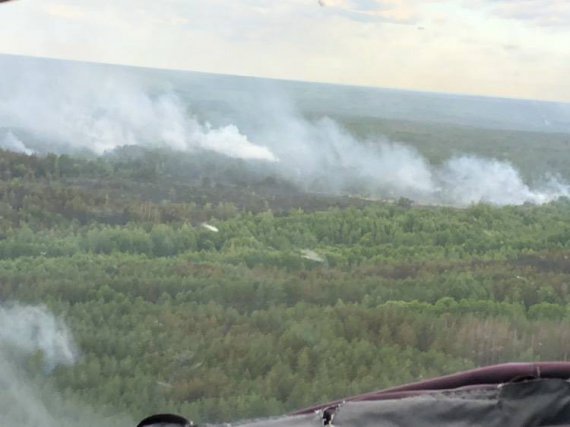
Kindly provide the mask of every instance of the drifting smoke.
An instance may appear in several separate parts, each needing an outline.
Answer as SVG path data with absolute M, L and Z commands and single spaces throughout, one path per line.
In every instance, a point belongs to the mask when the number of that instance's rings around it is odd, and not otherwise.
M 15 306 L 10 308 L 0 307 L 0 424 L 4 426 L 35 426 L 39 425 L 56 426 L 57 424 L 38 394 L 36 389 L 22 371 L 19 363 L 22 358 L 41 352 L 44 358 L 44 368 L 49 371 L 59 365 L 68 365 L 75 362 L 75 350 L 69 333 L 63 324 L 51 315 L 44 308 Z
M 49 373 L 58 366 L 69 366 L 77 361 L 77 352 L 70 333 L 64 323 L 55 317 L 43 307 L 25 306 L 0 307 L 0 425 L 4 427 L 59 427 L 107 425 L 109 423 L 102 423 L 88 411 L 65 403 L 57 394 L 38 386 L 25 371 L 24 364 L 29 357 L 41 354 L 45 373 Z
M 41 307 L 25 307 L 17 306 L 6 308 L 0 306 L 0 354 L 4 355 L 4 350 L 8 349 L 24 355 L 40 351 L 43 355 L 44 366 L 49 372 L 59 365 L 72 365 L 76 360 L 76 351 L 70 334 L 63 322 L 53 316 L 45 309 Z
M 553 177 L 545 178 L 540 187 L 532 188 L 524 182 L 519 172 L 509 162 L 466 156 L 452 157 L 440 166 L 433 166 L 414 148 L 379 138 L 364 141 L 358 140 L 333 120 L 326 118 L 310 122 L 285 105 L 273 102 L 264 108 L 269 125 L 257 124 L 261 129 L 252 140 L 265 142 L 280 160 L 276 167 L 283 176 L 308 191 L 336 192 L 363 195 L 376 198 L 394 198 L 405 197 L 424 203 L 463 206 L 481 202 L 497 205 L 515 205 L 527 203 L 543 204 L 570 195 L 570 186 Z
M 524 182 L 519 172 L 510 163 L 468 156 L 453 157 L 439 167 L 432 166 L 413 148 L 383 140 L 362 142 L 355 139 L 331 120 L 324 119 L 312 125 L 311 130 L 319 141 L 318 148 L 310 153 L 305 153 L 304 159 L 310 159 L 301 170 L 324 189 L 329 188 L 377 197 L 406 197 L 423 203 L 462 206 L 480 202 L 498 205 L 518 205 L 526 202 L 539 204 L 549 202 L 570 194 L 570 187 L 553 178 L 545 181 L 541 188 L 532 188 Z M 298 161 L 282 163 L 299 165 Z M 294 176 L 300 177 L 304 174 L 296 172 Z M 280 157 L 287 155 L 276 151 Z
M 188 103 L 172 90 L 144 80 L 141 73 L 114 71 L 93 66 L 50 62 L 43 64 L 41 71 L 25 62 L 15 61 L 16 66 L 4 67 L 4 85 L 0 84 L 0 129 L 12 129 L 0 141 L 0 147 L 26 152 L 85 150 L 100 154 L 124 145 L 162 147 L 191 152 L 205 150 L 235 158 L 249 160 L 248 167 L 256 168 L 263 164 L 272 166 L 270 170 L 307 191 L 349 194 L 378 198 L 394 198 L 405 197 L 424 203 L 462 206 L 482 202 L 498 205 L 548 202 L 570 194 L 570 186 L 553 178 L 545 179 L 541 187 L 532 187 L 525 183 L 518 171 L 509 163 L 469 156 L 454 157 L 437 167 L 430 164 L 415 149 L 380 138 L 363 141 L 357 139 L 332 120 L 325 118 L 314 121 L 307 120 L 271 89 L 258 94 L 248 93 L 246 102 L 242 96 L 233 96 L 229 90 L 226 101 L 233 112 L 215 126 L 198 119 L 189 109 Z
M 450 203 L 465 205 L 481 202 L 497 205 L 518 205 L 526 203 L 543 204 L 557 199 L 563 196 L 568 197 L 570 193 L 570 186 L 565 184 L 553 177 L 545 178 L 543 184 L 537 188 L 531 188 L 525 183 L 516 169 L 508 163 L 495 160 L 482 159 L 468 156 L 453 158 L 446 162 L 442 168 L 436 172 L 436 178 L 442 190 L 442 197 Z
M 10 131 L 6 131 L 4 135 L 0 139 L 0 149 L 2 149 L 14 152 L 27 154 L 29 155 L 33 154 L 33 150 L 27 148 L 23 142 L 19 139 Z
M 24 130 L 27 134 L 50 143 L 52 151 L 87 150 L 100 154 L 124 145 L 162 146 L 182 151 L 209 150 L 235 158 L 273 161 L 277 160 L 266 147 L 253 144 L 233 125 L 216 128 L 193 117 L 179 98 L 168 90 L 153 95 L 136 77 L 119 73 L 110 74 L 95 67 L 89 70 L 48 64 L 40 70 L 29 66 L 3 67 L 2 85 L 0 89 L 0 128 L 11 128 Z M 21 140 L 16 148 L 27 150 Z M 9 148 L 10 139 L 3 147 Z

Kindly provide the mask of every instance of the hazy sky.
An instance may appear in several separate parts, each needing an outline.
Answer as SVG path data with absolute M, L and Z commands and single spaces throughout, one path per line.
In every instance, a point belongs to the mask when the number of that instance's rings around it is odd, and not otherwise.
M 222 73 L 413 89 L 570 101 L 570 0 L 134 0 L 19 0 L 0 5 L 0 52 Z

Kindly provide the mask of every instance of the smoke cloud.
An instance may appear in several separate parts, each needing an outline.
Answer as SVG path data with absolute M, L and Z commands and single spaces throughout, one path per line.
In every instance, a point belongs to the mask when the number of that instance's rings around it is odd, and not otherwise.
M 442 168 L 436 171 L 436 178 L 441 189 L 440 198 L 451 204 L 466 205 L 481 202 L 497 205 L 518 205 L 526 203 L 541 204 L 553 201 L 561 197 L 568 197 L 570 193 L 570 186 L 553 177 L 545 177 L 540 187 L 532 188 L 524 182 L 519 173 L 511 164 L 491 159 L 484 159 L 467 156 L 453 158 L 447 161 Z
M 42 150 L 63 151 L 75 151 L 86 150 L 99 154 L 124 145 L 161 146 L 183 151 L 208 150 L 236 158 L 272 161 L 277 160 L 266 147 L 253 144 L 234 126 L 213 127 L 207 122 L 203 123 L 193 116 L 184 103 L 168 89 L 155 94 L 137 78 L 120 72 L 110 74 L 96 67 L 89 70 L 55 64 L 47 64 L 41 68 L 16 62 L 16 66 L 3 66 L 0 88 L 0 128 L 21 129 L 41 146 Z M 9 133 L 4 138 L 3 147 L 23 151 L 30 150 L 26 144 Z
M 266 125 L 258 124 L 259 132 L 252 131 L 254 141 L 263 141 L 281 161 L 275 167 L 283 176 L 308 191 L 335 192 L 362 195 L 374 198 L 392 198 L 406 197 L 422 203 L 464 206 L 476 203 L 486 203 L 496 205 L 518 205 L 526 203 L 542 204 L 570 195 L 570 185 L 553 176 L 545 176 L 540 185 L 533 187 L 526 183 L 517 169 L 510 163 L 493 159 L 486 159 L 467 155 L 452 157 L 439 166 L 432 165 L 414 148 L 379 137 L 363 141 L 356 138 L 336 122 L 328 118 L 311 121 L 305 119 L 288 106 L 279 102 L 271 102 L 264 106 Z
M 59 365 L 71 365 L 76 362 L 77 352 L 69 331 L 63 322 L 52 315 L 43 307 L 23 306 L 4 307 L 0 306 L 0 354 L 5 355 L 4 351 L 8 349 L 18 354 L 29 355 L 39 351 L 43 354 L 44 366 L 49 372 Z
M 10 131 L 6 131 L 0 139 L 0 149 L 8 150 L 9 151 L 31 155 L 34 151 L 26 147 L 24 143 L 19 139 Z
M 49 427 L 94 426 L 109 425 L 108 421 L 103 423 L 89 411 L 64 400 L 46 386 L 42 386 L 33 381 L 25 368 L 26 362 L 31 356 L 42 355 L 44 373 L 48 374 L 58 367 L 70 366 L 77 361 L 77 351 L 71 335 L 65 324 L 43 307 L 14 305 L 10 307 L 0 306 L 0 425 L 4 427 Z
M 554 177 L 545 177 L 542 183 L 532 186 L 525 182 L 515 167 L 507 162 L 470 156 L 452 157 L 439 166 L 432 165 L 413 148 L 387 140 L 381 136 L 366 140 L 359 140 L 330 118 L 308 120 L 285 100 L 287 95 L 270 88 L 237 94 L 228 89 L 225 103 L 228 113 L 220 119 L 219 111 L 210 115 L 216 118 L 213 124 L 201 119 L 191 111 L 192 95 L 182 95 L 177 88 L 144 76 L 145 72 L 54 62 L 42 63 L 41 69 L 25 61 L 13 61 L 13 65 L 3 68 L 4 77 L 0 86 L 0 147 L 27 153 L 33 151 L 88 151 L 99 154 L 127 145 L 168 148 L 188 152 L 209 151 L 234 158 L 247 160 L 250 169 L 262 166 L 307 191 L 348 194 L 376 198 L 393 198 L 406 197 L 422 203 L 462 206 L 482 202 L 497 205 L 532 203 L 545 203 L 570 194 L 570 185 Z M 216 88 L 216 79 L 208 82 L 217 96 L 225 89 Z

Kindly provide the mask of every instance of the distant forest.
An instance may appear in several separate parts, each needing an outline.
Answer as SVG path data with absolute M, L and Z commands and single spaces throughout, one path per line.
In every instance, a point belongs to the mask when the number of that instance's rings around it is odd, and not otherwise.
M 237 161 L 178 156 L 170 152 L 136 149 L 97 159 L 62 155 L 30 156 L 0 150 L 0 300 L 46 305 L 68 322 L 83 356 L 74 367 L 61 367 L 46 378 L 38 368 L 42 356 L 21 363 L 45 386 L 57 388 L 63 398 L 88 404 L 109 416 L 120 413 L 138 418 L 154 412 L 174 411 L 200 422 L 228 421 L 279 414 L 319 402 L 469 368 L 506 361 L 570 360 L 570 199 L 547 204 L 497 208 L 482 204 L 464 208 L 415 206 L 411 200 L 374 201 L 345 196 L 306 194 L 275 177 L 244 174 Z

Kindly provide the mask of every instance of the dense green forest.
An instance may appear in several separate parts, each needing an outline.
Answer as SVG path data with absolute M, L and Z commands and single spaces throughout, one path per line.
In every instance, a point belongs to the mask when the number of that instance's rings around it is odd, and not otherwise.
M 216 176 L 205 159 L 176 168 L 180 156 L 165 152 L 147 151 L 123 157 L 80 158 L 52 155 L 37 157 L 0 151 L 0 301 L 45 304 L 68 322 L 83 356 L 74 367 L 60 367 L 41 382 L 57 389 L 65 399 L 86 403 L 108 415 L 119 413 L 139 417 L 158 411 L 176 411 L 201 422 L 239 419 L 278 414 L 318 402 L 483 365 L 507 361 L 570 360 L 570 200 L 564 199 L 545 205 L 496 208 L 480 204 L 465 209 L 415 206 L 408 200 L 374 202 L 349 197 L 303 194 L 274 177 L 241 175 L 235 161 L 219 164 Z

